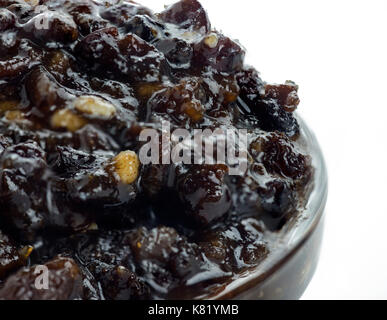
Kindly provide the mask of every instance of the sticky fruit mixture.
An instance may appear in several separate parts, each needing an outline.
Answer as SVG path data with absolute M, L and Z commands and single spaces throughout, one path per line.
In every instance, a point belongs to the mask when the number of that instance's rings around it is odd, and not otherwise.
M 197 0 L 182 0 L 158 14 L 132 1 L 108 0 L 0 0 L 0 299 L 176 299 L 210 297 L 220 292 L 230 283 L 270 257 L 272 235 L 300 214 L 306 203 L 313 179 L 312 161 L 301 144 L 300 128 L 294 112 L 299 103 L 298 88 L 293 82 L 277 85 L 264 82 L 257 71 L 244 63 L 245 50 L 240 44 L 212 28 L 206 12 Z M 248 170 L 243 176 L 231 176 L 225 164 L 186 165 L 182 163 L 141 165 L 139 133 L 146 128 L 159 128 L 162 121 L 170 121 L 172 129 L 183 128 L 190 130 L 225 128 L 248 129 Z M 49 290 L 37 290 L 35 269 L 44 265 L 49 271 Z

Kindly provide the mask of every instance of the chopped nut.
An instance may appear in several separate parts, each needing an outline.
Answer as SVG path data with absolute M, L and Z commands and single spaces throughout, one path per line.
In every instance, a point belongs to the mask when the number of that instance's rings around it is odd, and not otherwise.
M 74 103 L 75 108 L 80 112 L 107 119 L 111 118 L 116 112 L 116 108 L 110 103 L 98 97 L 94 96 L 81 96 L 76 99 Z
M 51 126 L 55 129 L 64 128 L 72 132 L 74 132 L 81 128 L 87 124 L 86 120 L 67 109 L 62 109 L 55 112 L 51 119 Z
M 114 164 L 115 170 L 118 175 L 123 183 L 128 184 L 132 184 L 137 178 L 139 173 L 139 169 L 140 163 L 138 157 L 135 152 L 131 151 L 125 151 L 118 154 L 114 159 Z
M 218 36 L 214 33 L 212 33 L 204 39 L 204 43 L 210 48 L 215 49 L 218 44 Z

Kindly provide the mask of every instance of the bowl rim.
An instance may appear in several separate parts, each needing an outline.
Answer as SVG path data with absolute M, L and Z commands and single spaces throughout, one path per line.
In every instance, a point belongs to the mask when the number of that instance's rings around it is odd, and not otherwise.
M 302 234 L 293 234 L 301 231 L 295 229 L 293 233 L 286 232 L 282 234 L 284 237 L 281 241 L 282 251 L 278 250 L 271 255 L 268 263 L 263 267 L 261 263 L 254 269 L 248 271 L 244 274 L 238 276 L 225 286 L 222 291 L 208 298 L 212 300 L 231 299 L 236 297 L 240 294 L 249 290 L 267 281 L 293 257 L 303 246 L 311 236 L 323 220 L 325 207 L 327 202 L 328 194 L 328 177 L 326 164 L 321 147 L 313 131 L 308 127 L 303 119 L 296 113 L 296 117 L 300 124 L 301 138 L 305 142 L 307 147 L 306 151 L 312 156 L 312 164 L 315 169 L 313 181 L 313 189 L 310 194 L 305 208 L 299 216 L 296 223 L 299 228 L 298 223 L 305 225 Z

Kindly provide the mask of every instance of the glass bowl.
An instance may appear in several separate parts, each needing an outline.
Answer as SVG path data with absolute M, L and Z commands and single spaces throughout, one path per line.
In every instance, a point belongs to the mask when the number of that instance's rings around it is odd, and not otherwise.
M 323 233 L 324 219 L 324 211 L 327 199 L 327 172 L 322 152 L 315 136 L 302 119 L 297 115 L 301 128 L 301 143 L 305 144 L 308 152 L 312 157 L 315 170 L 314 185 L 305 209 L 293 221 L 289 221 L 280 232 L 273 233 L 274 248 L 268 258 L 254 269 L 240 275 L 215 296 L 207 297 L 211 299 L 242 299 L 255 300 L 260 299 L 264 300 L 279 299 L 293 300 L 301 297 L 313 276 L 318 262 Z

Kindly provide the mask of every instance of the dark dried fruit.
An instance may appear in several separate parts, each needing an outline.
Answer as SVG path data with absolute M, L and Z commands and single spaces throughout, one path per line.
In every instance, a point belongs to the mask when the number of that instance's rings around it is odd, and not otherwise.
M 105 272 L 101 278 L 101 285 L 106 299 L 115 300 L 134 300 L 145 299 L 149 297 L 149 290 L 145 286 L 137 277 L 134 273 L 130 271 L 126 268 L 122 266 L 119 266 L 114 268 L 109 269 Z
M 201 249 L 209 259 L 215 261 L 221 265 L 224 269 L 229 270 L 233 268 L 237 268 L 243 270 L 250 268 L 265 258 L 268 253 L 268 250 L 264 241 L 263 230 L 260 224 L 257 220 L 251 218 L 243 220 L 239 225 L 232 225 L 227 228 L 220 230 L 205 231 L 200 234 L 199 243 Z
M 118 34 L 118 30 L 114 27 L 110 27 L 99 30 L 92 33 L 87 36 L 77 45 L 76 50 L 82 58 L 84 58 L 89 64 L 94 64 L 93 68 L 100 68 L 109 65 L 114 65 L 114 59 L 124 59 L 121 57 L 119 57 L 119 50 L 117 42 Z
M 160 81 L 161 73 L 165 67 L 165 56 L 157 50 L 154 46 L 148 43 L 134 34 L 128 34 L 118 42 L 121 53 L 126 57 L 126 65 L 121 70 L 122 73 L 131 77 L 131 80 L 136 82 L 145 80 L 147 82 L 155 82 Z
M 169 23 L 173 23 L 178 25 L 182 28 L 186 29 L 190 31 L 196 31 L 205 34 L 211 30 L 210 22 L 206 12 L 199 2 L 196 0 L 182 0 L 170 6 L 164 11 L 160 14 L 160 18 L 164 21 Z
M 0 79 L 12 79 L 17 77 L 27 70 L 32 61 L 29 57 L 20 57 L 18 56 L 5 61 L 0 61 Z
M 298 88 L 292 81 L 277 85 L 264 83 L 256 70 L 244 65 L 245 50 L 238 43 L 212 29 L 206 12 L 197 0 L 182 0 L 157 14 L 132 1 L 108 0 L 0 0 L 0 299 L 81 299 L 90 300 L 185 299 L 213 297 L 242 274 L 257 269 L 270 252 L 278 230 L 301 212 L 308 199 L 313 177 L 312 161 L 303 142 L 294 112 L 299 103 Z M 234 176 L 229 167 L 236 164 L 221 149 L 221 133 L 227 129 L 231 133 L 245 128 L 247 139 L 247 170 L 240 176 Z M 43 265 L 51 270 L 49 291 L 35 288 L 36 270 Z M 144 152 L 148 141 L 143 141 L 143 129 L 155 129 L 156 155 Z M 204 141 L 193 141 L 201 150 L 186 149 L 202 129 Z M 242 155 L 244 142 L 240 140 L 236 156 Z M 150 156 L 159 161 L 149 163 L 139 156 Z M 168 140 L 168 121 L 172 140 Z
M 155 112 L 170 121 L 172 121 L 177 124 L 185 124 L 186 122 L 195 123 L 201 122 L 203 119 L 205 110 L 203 104 L 204 92 L 199 81 L 195 78 L 187 80 L 182 80 L 180 84 L 173 87 L 162 90 L 155 94 L 148 102 L 149 110 L 148 118 L 151 118 L 152 114 Z
M 77 24 L 80 31 L 83 35 L 87 35 L 95 31 L 108 27 L 109 23 L 98 15 L 98 8 L 90 1 L 88 2 L 72 3 L 69 9 L 69 13 L 72 15 L 75 22 Z
M 261 149 L 264 154 L 262 161 L 265 166 L 266 170 L 270 173 L 290 178 L 296 181 L 304 177 L 304 178 L 310 175 L 311 165 L 311 161 L 310 157 L 295 151 L 293 143 L 284 135 L 275 133 L 271 133 L 267 138 L 262 141 Z
M 60 107 L 65 105 L 66 100 L 70 100 L 74 97 L 70 94 L 56 82 L 55 78 L 50 74 L 42 67 L 39 67 L 31 72 L 26 79 L 26 89 L 30 99 L 34 106 L 39 109 L 40 113 L 35 112 L 35 115 L 46 118 L 48 114 L 53 111 L 55 107 Z
M 2 207 L 1 216 L 18 229 L 24 231 L 37 230 L 45 224 L 44 211 L 42 207 L 42 199 L 44 199 L 44 193 L 46 182 L 42 182 L 42 178 L 46 172 L 47 166 L 44 151 L 34 143 L 18 144 L 8 148 L 1 156 L 0 163 L 1 172 L 0 195 L 0 203 Z
M 27 22 L 33 17 L 34 13 L 34 8 L 25 2 L 23 1 L 13 1 L 17 3 L 15 3 L 8 6 L 6 8 L 17 16 L 19 22 L 23 24 Z
M 269 214 L 272 218 L 280 219 L 284 217 L 297 207 L 294 201 L 294 195 L 292 189 L 284 180 L 276 179 L 267 183 L 266 183 L 265 187 L 259 190 L 260 199 L 260 203 L 264 211 Z
M 221 72 L 233 74 L 240 71 L 243 65 L 245 54 L 244 49 L 234 41 L 217 32 L 212 32 L 212 33 L 204 37 L 203 40 L 194 46 L 194 56 L 193 61 L 196 68 L 200 69 L 204 66 L 208 66 L 219 72 Z
M 273 85 L 267 84 L 265 87 L 265 99 L 272 99 L 277 101 L 279 105 L 283 107 L 285 111 L 290 112 L 294 112 L 299 104 L 300 102 L 297 92 L 298 90 L 298 86 L 292 82 L 288 81 L 286 84 L 280 85 Z
M 255 115 L 258 119 L 260 128 L 267 131 L 279 131 L 284 133 L 290 137 L 295 138 L 299 133 L 299 125 L 292 112 L 298 104 L 298 98 L 296 95 L 297 88 L 293 85 L 285 85 L 281 86 L 263 85 L 262 81 L 256 71 L 248 68 L 238 75 L 238 83 L 241 90 L 240 97 L 242 100 L 242 108 L 247 105 L 249 109 L 247 112 Z
M 43 270 L 37 266 L 23 269 L 11 276 L 5 281 L 4 285 L 0 290 L 0 300 L 69 300 L 82 297 L 82 281 L 81 272 L 77 264 L 72 259 L 61 257 L 59 257 L 43 265 L 48 269 L 48 288 L 42 289 L 45 284 L 44 281 L 37 278 L 42 275 Z M 37 285 L 41 285 L 42 288 L 37 288 Z
M 12 144 L 12 140 L 8 137 L 4 136 L 5 135 L 0 134 L 0 158 L 4 150 Z
M 65 167 L 65 171 L 67 176 L 63 181 L 66 185 L 67 195 L 71 200 L 80 205 L 94 206 L 98 208 L 102 208 L 112 206 L 124 206 L 131 202 L 136 198 L 137 190 L 135 183 L 138 176 L 139 166 L 137 156 L 134 154 L 129 156 L 136 159 L 130 162 L 129 157 L 121 153 L 114 158 L 109 158 L 106 156 L 101 156 L 92 158 L 88 157 L 85 160 L 85 154 L 74 150 L 67 149 L 59 149 L 60 158 L 58 163 L 59 169 Z
M 17 248 L 14 242 L 6 235 L 0 231 L 0 280 L 11 271 L 18 268 L 22 266 L 26 263 L 29 256 L 32 250 L 32 247 Z

